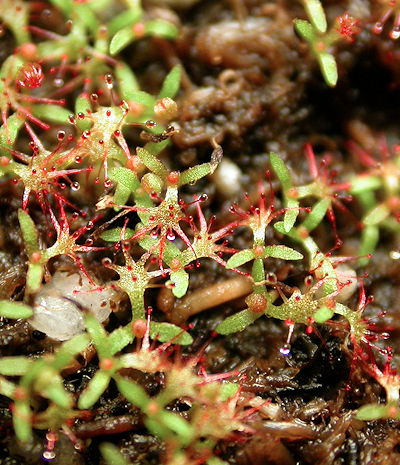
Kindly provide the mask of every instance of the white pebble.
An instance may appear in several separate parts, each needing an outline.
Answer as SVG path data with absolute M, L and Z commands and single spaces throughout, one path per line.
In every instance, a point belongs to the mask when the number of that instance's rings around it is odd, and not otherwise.
M 217 189 L 220 194 L 227 198 L 231 198 L 238 194 L 241 190 L 240 180 L 242 173 L 238 166 L 233 162 L 229 159 L 224 157 L 213 175 L 213 179 Z
M 35 298 L 34 303 L 34 316 L 28 321 L 33 328 L 44 333 L 49 337 L 61 341 L 69 340 L 76 335 L 85 331 L 84 313 L 81 309 L 85 309 L 93 313 L 100 323 L 107 319 L 112 310 L 111 306 L 113 301 L 117 301 L 117 292 L 107 288 L 101 291 L 94 291 L 92 286 L 87 277 L 80 273 L 75 273 L 71 274 L 64 271 L 57 271 L 53 276 L 51 282 L 45 284 Z M 75 295 L 74 291 L 78 291 Z

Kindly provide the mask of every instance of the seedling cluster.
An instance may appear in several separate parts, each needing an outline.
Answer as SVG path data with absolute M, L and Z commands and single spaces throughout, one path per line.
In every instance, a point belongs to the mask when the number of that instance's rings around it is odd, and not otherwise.
M 386 403 L 365 405 L 352 413 L 360 420 L 399 419 L 399 376 L 391 366 L 392 355 L 365 309 L 372 300 L 365 295 L 363 279 L 366 267 L 377 248 L 381 231 L 394 235 L 400 233 L 400 150 L 377 138 L 374 150 L 350 141 L 345 155 L 354 159 L 355 171 L 337 173 L 333 168 L 335 153 L 315 150 L 309 141 L 303 147 L 310 175 L 299 177 L 282 154 L 270 152 L 264 175 L 259 176 L 249 194 L 231 203 L 230 211 L 214 216 L 207 196 L 199 187 L 212 179 L 223 157 L 223 143 L 211 137 L 205 161 L 183 168 L 174 158 L 174 136 L 179 133 L 179 93 L 187 72 L 180 64 L 170 67 L 154 96 L 144 91 L 123 54 L 140 41 L 153 40 L 166 46 L 180 36 L 179 25 L 156 9 L 145 11 L 139 0 L 122 0 L 115 12 L 109 0 L 83 1 L 51 0 L 48 11 L 57 16 L 49 30 L 35 20 L 35 2 L 0 1 L 0 17 L 15 43 L 15 51 L 1 63 L 0 74 L 0 182 L 13 193 L 21 249 L 27 261 L 23 286 L 0 302 L 0 317 L 9 325 L 27 324 L 38 309 L 37 296 L 51 282 L 57 269 L 83 275 L 93 287 L 87 294 L 112 290 L 119 295 L 114 321 L 102 323 L 70 295 L 60 296 L 76 305 L 84 316 L 86 331 L 62 343 L 57 342 L 41 356 L 7 355 L 0 360 L 0 394 L 9 399 L 14 431 L 19 443 L 29 444 L 41 430 L 48 433 L 43 458 L 52 461 L 58 433 L 66 435 L 76 444 L 74 425 L 87 419 L 106 393 L 115 389 L 139 416 L 141 428 L 164 442 L 162 462 L 168 465 L 223 464 L 221 442 L 235 439 L 246 442 L 256 433 L 266 400 L 243 391 L 239 370 L 208 375 L 203 349 L 195 349 L 190 318 L 211 308 L 244 297 L 241 309 L 225 313 L 213 328 L 220 339 L 244 330 L 263 316 L 284 322 L 289 334 L 278 350 L 284 362 L 292 359 L 292 341 L 297 332 L 315 336 L 329 329 L 335 331 L 351 360 L 386 391 Z M 338 46 L 351 46 L 365 25 L 344 11 L 328 28 L 324 11 L 319 0 L 303 0 L 308 20 L 295 19 L 294 26 L 317 60 L 327 85 L 335 86 L 340 75 L 334 55 Z M 337 212 L 344 212 L 353 222 L 357 244 L 351 255 L 337 230 Z M 221 281 L 207 283 L 199 289 L 190 288 L 193 276 L 213 261 L 221 268 Z M 95 368 L 87 382 L 74 391 L 68 388 L 67 377 L 90 365 Z M 104 459 L 112 465 L 128 463 L 115 445 L 105 442 L 100 448 Z M 147 392 L 137 373 L 147 376 L 161 374 L 164 382 L 157 393 Z M 398 3 L 393 1 L 374 30 L 379 33 L 390 14 L 396 16 L 391 38 L 398 38 Z M 318 230 L 329 227 L 332 235 L 321 241 Z M 168 303 L 158 305 L 155 295 L 162 292 Z M 381 370 L 379 359 L 383 354 L 388 361 Z M 186 404 L 186 411 L 173 406 Z M 391 258 L 399 259 L 395 249 Z

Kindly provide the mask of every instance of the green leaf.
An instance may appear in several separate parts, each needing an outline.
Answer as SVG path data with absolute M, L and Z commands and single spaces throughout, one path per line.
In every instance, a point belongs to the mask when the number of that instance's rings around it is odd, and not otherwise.
M 375 225 L 370 225 L 363 228 L 361 235 L 361 245 L 359 251 L 359 256 L 363 257 L 359 259 L 357 263 L 361 266 L 365 266 L 368 263 L 369 259 L 367 255 L 374 253 L 379 240 L 379 228 Z
M 162 99 L 163 98 L 168 97 L 173 99 L 179 91 L 181 78 L 181 72 L 182 72 L 181 68 L 178 64 L 170 71 L 164 80 L 161 90 L 159 94 L 158 99 Z
M 325 306 L 322 306 L 314 313 L 313 318 L 314 319 L 316 323 L 320 324 L 324 323 L 330 319 L 331 319 L 334 314 L 334 311 Z
M 127 461 L 126 461 L 124 457 L 116 446 L 110 443 L 102 443 L 99 447 L 101 453 L 103 457 L 108 464 L 109 465 L 129 465 Z
M 312 23 L 319 33 L 324 34 L 327 29 L 327 23 L 325 14 L 321 2 L 318 0 L 305 0 L 303 1 L 307 15 Z
M 308 42 L 313 43 L 316 38 L 315 33 L 313 27 L 308 21 L 304 20 L 296 19 L 294 22 L 295 29 L 301 37 L 307 41 Z
M 127 168 L 121 167 L 116 167 L 111 169 L 109 173 L 109 177 L 112 181 L 116 183 L 117 185 L 113 199 L 114 203 L 120 205 L 125 205 L 129 199 L 130 195 L 134 193 L 134 191 L 140 187 L 140 183 L 135 173 L 131 170 Z
M 129 100 L 144 105 L 145 107 L 153 109 L 155 102 L 155 98 L 146 92 L 138 90 L 130 92 L 129 96 Z
M 293 199 L 289 199 L 286 206 L 288 209 L 285 213 L 283 223 L 285 231 L 285 232 L 289 232 L 293 227 L 295 223 L 299 213 L 299 203 L 298 201 Z
M 377 206 L 367 213 L 363 220 L 363 225 L 368 226 L 377 225 L 383 221 L 390 215 L 390 211 L 387 205 L 382 203 L 382 204 L 377 205 Z
M 140 87 L 136 77 L 132 70 L 126 63 L 122 62 L 118 62 L 114 69 L 114 73 L 117 80 L 119 84 L 119 91 L 121 94 L 122 99 L 128 101 L 133 100 L 132 96 L 134 91 L 139 91 Z
M 390 418 L 388 414 L 388 406 L 386 405 L 372 404 L 368 404 L 363 406 L 357 411 L 356 418 L 362 420 L 368 421 L 381 419 Z
M 223 402 L 234 396 L 238 391 L 240 389 L 240 385 L 235 383 L 228 382 L 222 384 L 221 387 L 219 396 L 219 400 Z
M 332 54 L 325 52 L 318 52 L 317 57 L 320 65 L 321 71 L 325 81 L 329 86 L 333 87 L 336 85 L 338 78 L 338 74 L 336 62 L 334 57 Z
M 132 404 L 140 408 L 141 410 L 145 409 L 150 400 L 147 394 L 143 388 L 139 385 L 119 375 L 115 375 L 114 379 L 115 379 L 119 392 Z
M 38 291 L 42 283 L 44 271 L 43 265 L 39 263 L 29 263 L 28 269 L 26 278 L 27 292 L 32 293 Z
M 202 178 L 212 173 L 216 169 L 209 163 L 203 163 L 203 164 L 192 167 L 182 172 L 179 178 L 179 187 L 190 183 L 193 183 Z
M 14 302 L 6 300 L 0 300 L 0 316 L 3 317 L 16 319 L 21 318 L 28 318 L 33 315 L 33 311 L 31 307 L 20 302 Z
M 0 374 L 8 376 L 21 376 L 25 374 L 29 369 L 33 362 L 32 360 L 26 357 L 22 356 L 12 356 L 8 357 L 4 357 L 0 359 Z
M 150 21 L 145 24 L 145 28 L 146 34 L 164 38 L 172 40 L 176 39 L 179 33 L 177 27 L 173 24 L 164 20 L 160 19 L 156 19 L 151 21 Z
M 51 104 L 36 104 L 31 106 L 31 110 L 32 114 L 38 118 L 55 123 L 62 124 L 66 124 L 68 121 L 68 117 L 72 113 L 65 108 L 59 105 Z
M 185 445 L 189 444 L 192 440 L 195 434 L 194 427 L 187 421 L 176 413 L 166 411 L 162 411 L 157 417 L 157 422 L 160 422 L 172 432 L 175 433 L 180 444 Z
M 92 313 L 88 312 L 85 318 L 86 328 L 90 335 L 92 339 L 100 358 L 107 358 L 111 356 L 109 344 L 107 334 L 103 326 Z
M 303 258 L 302 254 L 291 248 L 283 245 L 276 245 L 270 246 L 265 247 L 264 258 L 268 257 L 279 258 L 285 260 L 299 260 Z
M 261 316 L 264 314 L 262 313 L 258 314 L 253 312 L 248 309 L 246 309 L 227 318 L 217 326 L 216 330 L 219 334 L 226 335 L 234 333 L 243 330 Z
M 90 380 L 89 384 L 79 397 L 78 406 L 81 409 L 87 409 L 93 406 L 97 401 L 106 389 L 109 383 L 110 379 L 110 374 L 100 370 L 95 373 L 94 377 Z
M 72 403 L 71 396 L 65 391 L 63 386 L 60 380 L 55 380 L 47 385 L 46 389 L 43 391 L 43 395 L 52 401 L 61 408 L 67 409 L 71 407 Z
M 1 376 L 0 377 L 0 394 L 9 398 L 12 398 L 14 394 L 16 386 L 5 378 Z
M 118 328 L 108 335 L 108 342 L 110 347 L 110 351 L 111 355 L 114 355 L 133 342 L 134 336 L 132 330 L 131 323 L 126 326 Z
M 134 31 L 131 26 L 127 26 L 116 33 L 111 40 L 110 45 L 110 53 L 113 57 L 132 42 L 135 40 L 135 35 Z
M 302 224 L 302 226 L 306 228 L 309 233 L 314 229 L 320 224 L 324 217 L 328 209 L 331 204 L 331 200 L 329 198 L 325 198 L 320 200 L 313 206 L 311 211 Z
M 18 401 L 14 403 L 13 419 L 13 423 L 15 432 L 18 439 L 23 442 L 29 442 L 32 438 L 32 427 L 31 429 L 32 416 L 30 408 L 29 403 L 25 401 Z
M 139 157 L 149 170 L 161 177 L 164 178 L 168 175 L 168 172 L 164 165 L 156 157 L 156 156 L 151 153 L 143 148 L 139 147 L 137 149 L 137 154 Z
M 140 0 L 134 1 L 138 4 L 131 7 L 128 11 L 124 11 L 117 15 L 112 18 L 108 25 L 108 29 L 111 36 L 124 27 L 132 25 L 140 20 L 142 16 L 143 12 L 140 4 Z
M 162 342 L 166 342 L 173 341 L 173 343 L 183 345 L 187 345 L 192 344 L 193 340 L 192 336 L 181 328 L 173 324 L 164 322 L 156 322 L 152 321 L 150 328 L 150 337 L 153 339 L 158 338 L 156 339 Z
M 0 154 L 5 156 L 10 157 L 9 151 L 3 149 L 2 147 L 6 147 L 11 148 L 15 141 L 17 137 L 19 130 L 24 123 L 25 119 L 18 114 L 19 113 L 15 113 L 7 118 L 7 125 L 2 125 L 0 129 Z
M 189 282 L 189 277 L 188 273 L 184 270 L 178 270 L 170 274 L 170 280 L 165 284 L 173 283 L 172 291 L 174 296 L 178 298 L 183 297 L 186 293 L 188 288 Z
M 55 354 L 55 357 L 52 366 L 58 371 L 65 367 L 70 363 L 71 363 L 75 356 L 81 352 L 89 345 L 90 341 L 88 334 L 79 334 L 68 341 L 63 343 L 60 347 Z
M 232 256 L 231 256 L 227 262 L 227 266 L 226 267 L 227 269 L 231 269 L 236 268 L 246 263 L 255 258 L 254 250 L 250 249 L 246 249 L 236 253 Z
M 269 154 L 271 165 L 274 171 L 282 185 L 284 192 L 288 191 L 292 186 L 292 182 L 290 173 L 288 169 L 282 159 L 276 154 L 276 153 L 272 152 Z
M 39 250 L 39 238 L 37 229 L 34 222 L 26 211 L 19 209 L 18 212 L 18 219 L 20 224 L 22 235 L 25 245 L 28 256 L 30 256 L 34 252 Z
M 75 114 L 81 113 L 87 117 L 88 112 L 92 112 L 89 97 L 85 94 L 80 94 L 75 101 Z M 89 130 L 92 124 L 90 120 L 86 117 L 82 119 L 77 117 L 75 120 L 77 127 L 82 131 Z
M 382 186 L 382 178 L 375 176 L 365 176 L 359 175 L 361 176 L 356 176 L 351 179 L 351 187 L 350 194 L 358 194 L 365 191 L 370 191 L 378 189 Z

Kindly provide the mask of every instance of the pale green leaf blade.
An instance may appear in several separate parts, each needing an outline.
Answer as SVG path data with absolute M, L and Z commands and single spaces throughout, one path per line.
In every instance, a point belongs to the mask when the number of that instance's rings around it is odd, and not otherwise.
M 17 319 L 20 318 L 29 318 L 33 315 L 33 311 L 31 307 L 20 302 L 16 302 L 5 300 L 0 300 L 0 315 L 1 317 Z

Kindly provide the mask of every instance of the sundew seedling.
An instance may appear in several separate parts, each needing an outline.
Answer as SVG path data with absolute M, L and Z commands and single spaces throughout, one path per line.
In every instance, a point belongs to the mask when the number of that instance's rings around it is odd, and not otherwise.
M 55 463 L 103 464 L 222 465 L 347 463 L 364 465 L 381 452 L 382 465 L 398 462 L 396 423 L 399 419 L 398 300 L 400 193 L 399 137 L 395 119 L 398 88 L 399 1 L 340 3 L 311 0 L 266 3 L 260 0 L 203 3 L 198 0 L 147 2 L 136 0 L 56 0 L 29 2 L 2 0 L 0 4 L 0 296 L 0 425 L 0 465 Z M 224 156 L 234 169 L 221 170 L 225 179 L 215 178 Z

